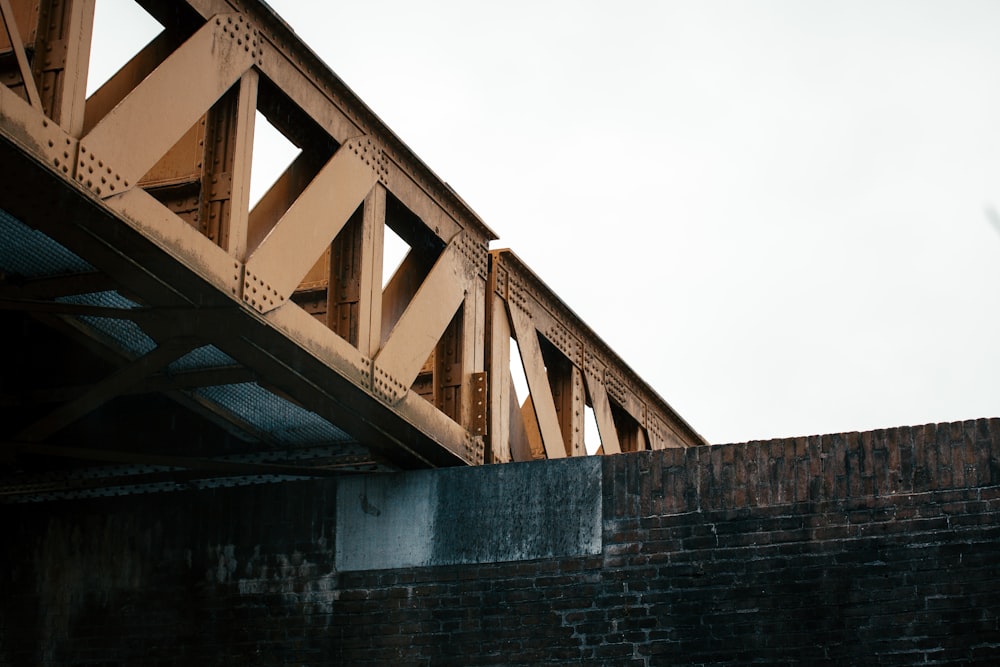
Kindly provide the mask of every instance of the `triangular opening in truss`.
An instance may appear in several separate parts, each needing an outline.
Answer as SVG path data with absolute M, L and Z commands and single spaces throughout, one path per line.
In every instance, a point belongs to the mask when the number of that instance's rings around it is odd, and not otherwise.
M 88 97 L 102 86 L 163 30 L 163 26 L 141 8 L 138 4 L 124 0 L 99 0 L 96 2 L 93 35 L 87 82 L 87 93 Z
M 593 455 L 601 448 L 602 443 L 594 410 L 590 404 L 585 405 L 584 424 L 584 434 L 585 448 L 588 455 Z
M 253 147 L 252 151 L 249 206 L 251 211 L 263 197 L 273 186 L 302 151 L 288 139 L 258 111 L 255 117 Z
M 389 226 L 384 227 L 383 250 L 383 282 L 382 287 L 385 288 L 404 260 L 411 249 L 410 245 L 405 242 L 400 236 L 393 231 Z
M 546 455 L 533 401 L 528 384 L 527 376 L 517 339 L 512 335 L 510 342 L 510 370 L 511 388 L 515 395 L 511 397 L 510 446 L 513 461 L 523 461 L 545 459 Z M 537 331 L 532 333 L 537 339 Z
M 517 342 L 512 336 L 510 342 L 510 376 L 518 405 L 523 405 L 529 394 L 528 385 L 521 359 L 520 351 Z

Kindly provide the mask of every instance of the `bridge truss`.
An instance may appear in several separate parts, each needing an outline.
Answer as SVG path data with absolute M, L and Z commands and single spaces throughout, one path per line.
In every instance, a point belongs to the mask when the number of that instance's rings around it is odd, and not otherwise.
M 510 251 L 488 249 L 496 236 L 460 197 L 430 171 L 264 3 L 247 0 L 142 0 L 139 4 L 164 27 L 162 32 L 91 96 L 85 96 L 95 0 L 0 0 L 4 29 L 0 38 L 0 309 L 3 343 L 0 382 L 2 498 L 15 499 L 172 487 L 226 480 L 313 476 L 431 466 L 491 463 L 584 455 L 584 412 L 593 409 L 604 453 L 703 444 L 703 439 Z M 257 204 L 249 206 L 253 137 L 259 113 L 301 151 Z M 398 269 L 384 282 L 383 247 L 387 228 L 410 247 Z M 516 342 L 530 395 L 518 398 L 511 376 L 512 341 Z

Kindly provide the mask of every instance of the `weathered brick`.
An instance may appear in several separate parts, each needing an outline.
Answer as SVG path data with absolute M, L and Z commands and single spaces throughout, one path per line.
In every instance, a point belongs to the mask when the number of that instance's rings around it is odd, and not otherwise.
M 44 652 L 53 666 L 106 662 L 158 664 L 626 664 L 992 664 L 1000 653 L 1000 486 L 1000 420 L 977 420 L 962 423 L 607 457 L 604 463 L 604 554 L 578 557 L 336 574 L 329 549 L 314 541 L 313 526 L 332 531 L 329 489 L 317 482 L 134 498 L 126 502 L 82 502 L 0 510 L 9 538 L 0 551 L 0 663 L 37 664 Z M 45 628 L 59 629 L 61 640 L 42 635 Z

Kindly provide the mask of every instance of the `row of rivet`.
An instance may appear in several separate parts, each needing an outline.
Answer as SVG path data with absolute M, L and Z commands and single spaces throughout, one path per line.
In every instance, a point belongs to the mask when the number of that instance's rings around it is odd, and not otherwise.
M 272 288 L 266 281 L 249 271 L 245 271 L 243 286 L 243 300 L 262 313 L 272 309 L 276 306 L 281 304 L 284 300 L 276 289 Z
M 130 188 L 130 182 L 95 154 L 66 133 L 59 125 L 46 118 L 41 123 L 43 130 L 49 135 L 45 142 L 53 165 L 66 176 L 75 180 L 99 196 L 107 197 Z
M 383 152 L 381 148 L 377 147 L 370 136 L 364 136 L 351 139 L 345 144 L 345 148 L 350 150 L 369 167 L 375 172 L 378 179 L 383 185 L 388 185 L 388 165 Z
M 299 55 L 296 48 L 283 39 L 279 39 L 275 31 L 269 30 L 262 25 L 257 33 L 259 49 L 267 41 L 291 63 L 295 65 L 310 81 L 350 122 L 367 136 L 374 136 L 380 129 L 377 119 L 370 119 L 364 114 L 355 113 L 354 108 L 357 103 L 350 95 L 350 91 L 342 91 L 331 86 L 326 70 L 314 71 L 312 65 Z M 439 181 L 425 177 L 426 167 L 414 156 L 406 152 L 399 153 L 382 151 L 379 160 L 383 166 L 375 169 L 382 185 L 388 185 L 388 170 L 385 166 L 389 159 L 402 166 L 409 177 L 425 192 L 430 193 L 432 198 L 453 219 L 461 221 L 467 218 L 467 206 L 444 184 Z M 254 4 L 238 0 L 230 0 L 234 8 L 249 15 L 259 9 Z M 259 57 L 257 66 L 262 66 Z M 434 229 L 435 233 L 440 233 L 440 229 Z
M 232 15 L 224 17 L 216 17 L 215 23 L 222 28 L 222 32 L 236 41 L 237 46 L 242 46 L 245 53 L 249 53 L 257 66 L 262 68 L 263 62 L 263 44 L 258 31 L 244 16 L 239 15 L 234 19 Z
M 467 229 L 460 233 L 457 241 L 459 250 L 475 270 L 477 275 L 484 280 L 488 277 L 488 262 L 489 252 L 486 240 L 473 234 L 471 230 Z
M 556 322 L 551 325 L 547 331 L 543 332 L 544 337 L 565 355 L 573 363 L 579 365 L 581 360 L 577 357 L 577 352 L 579 348 L 578 340 L 560 323 Z
M 485 448 L 483 438 L 477 435 L 475 436 L 467 433 L 465 441 L 465 458 L 468 463 L 474 465 L 481 465 L 484 461 Z
M 372 383 L 371 388 L 373 393 L 381 399 L 391 405 L 395 405 L 404 397 L 408 390 L 404 384 L 373 363 Z

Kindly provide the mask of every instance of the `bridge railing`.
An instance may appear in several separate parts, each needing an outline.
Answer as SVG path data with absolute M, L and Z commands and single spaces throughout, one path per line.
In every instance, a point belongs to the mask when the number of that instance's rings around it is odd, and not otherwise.
M 0 0 L 7 40 L 0 39 L 2 138 L 43 170 L 45 182 L 72 191 L 76 207 L 97 213 L 56 219 L 33 208 L 31 195 L 13 192 L 0 204 L 80 255 L 146 308 L 171 315 L 147 318 L 140 324 L 165 351 L 159 363 L 168 363 L 196 343 L 212 344 L 255 373 L 261 382 L 366 441 L 380 441 L 387 452 L 405 452 L 408 463 L 434 464 L 495 462 L 584 454 L 580 417 L 586 404 L 593 407 L 605 452 L 699 444 L 701 439 L 511 253 L 487 250 L 496 235 L 351 92 L 265 4 L 246 0 L 147 0 L 140 3 L 165 29 L 87 99 L 85 92 L 94 10 L 93 0 Z M 253 135 L 258 112 L 302 151 L 258 203 L 250 205 Z M 522 408 L 510 388 L 510 339 L 517 340 L 531 394 Z M 388 228 L 408 244 L 408 254 L 388 281 L 383 281 L 384 238 Z

